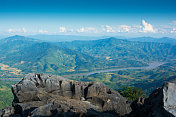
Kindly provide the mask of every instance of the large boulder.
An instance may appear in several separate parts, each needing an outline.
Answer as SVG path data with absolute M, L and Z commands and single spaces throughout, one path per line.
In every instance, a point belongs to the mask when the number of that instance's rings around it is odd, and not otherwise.
M 14 113 L 14 108 L 12 107 L 7 107 L 3 109 L 0 111 L 0 117 L 8 117 L 13 115 Z
M 176 116 L 176 80 L 173 80 L 175 81 L 165 83 L 163 86 L 163 97 L 164 109 L 171 113 L 175 116 Z
M 176 116 L 176 80 L 169 82 L 165 82 L 161 88 L 158 88 L 152 92 L 149 96 L 149 97 L 144 100 L 142 99 L 144 98 L 140 98 L 132 103 L 131 105 L 132 109 L 133 110 L 129 116 L 134 117 L 172 117 Z
M 106 87 L 104 84 L 96 82 L 82 82 L 69 80 L 59 76 L 40 74 L 31 73 L 26 76 L 17 84 L 12 86 L 12 91 L 14 96 L 13 105 L 15 110 L 14 114 L 19 114 L 22 116 L 121 116 L 129 114 L 131 111 L 130 104 L 126 103 L 129 102 L 117 92 L 111 89 Z
M 176 80 L 170 82 L 164 83 L 162 87 L 157 89 L 152 92 L 148 98 L 141 97 L 130 104 L 128 101 L 117 92 L 111 89 L 106 87 L 104 84 L 96 82 L 82 82 L 69 80 L 59 76 L 50 75 L 42 74 L 37 74 L 31 73 L 26 76 L 17 84 L 12 86 L 12 90 L 14 97 L 12 105 L 14 107 L 10 107 L 3 109 L 0 113 L 0 117 L 6 117 L 10 116 L 15 117 L 19 117 L 23 116 L 24 117 L 31 116 L 35 117 L 42 116 L 53 116 L 57 117 L 58 116 L 71 117 L 75 116 L 84 117 L 90 117 L 94 116 L 99 117 L 115 117 L 119 116 L 132 117 L 172 117 L 176 116 Z

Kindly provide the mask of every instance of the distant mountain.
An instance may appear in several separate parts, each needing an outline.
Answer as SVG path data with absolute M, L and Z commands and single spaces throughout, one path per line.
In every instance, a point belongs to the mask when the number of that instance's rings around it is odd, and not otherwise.
M 176 46 L 174 45 L 162 43 L 147 42 L 131 41 L 113 38 L 108 38 L 104 39 L 88 41 L 81 41 L 65 42 L 61 42 L 57 44 L 63 47 L 78 51 L 82 53 L 84 53 L 94 57 L 98 57 L 106 59 L 108 59 L 111 61 L 117 61 L 114 63 L 120 62 L 118 65 L 121 63 L 123 63 L 129 61 L 132 63 L 134 61 L 140 61 L 144 62 L 153 61 L 164 61 L 169 60 L 173 58 L 173 55 L 175 58 L 176 52 Z
M 66 74 L 86 72 L 91 71 L 104 69 L 124 67 L 133 67 L 146 66 L 149 62 L 156 61 L 169 61 L 176 58 L 176 46 L 171 44 L 158 43 L 150 42 L 141 42 L 131 41 L 113 38 L 109 38 L 97 40 L 82 41 L 62 42 L 54 43 L 44 42 L 40 40 L 35 39 L 21 36 L 13 36 L 0 40 L 0 66 L 1 68 L 0 73 L 11 74 L 9 77 L 11 77 L 15 74 L 16 75 L 20 73 L 24 73 L 24 74 L 32 72 L 48 73 L 55 74 Z
M 140 37 L 136 38 L 130 38 L 126 40 L 133 41 L 146 42 L 151 42 L 164 43 L 176 44 L 176 39 L 171 38 L 167 37 L 159 38 L 145 37 Z
M 18 35 L 14 35 L 16 36 L 13 36 L 1 39 L 0 41 L 1 45 L 3 43 L 11 43 L 11 41 L 14 45 L 16 42 L 26 43 L 24 42 L 40 42 L 40 40 L 36 39 L 23 36 Z M 14 42 L 15 42 L 15 43 L 14 44 Z
M 96 40 L 101 38 L 105 38 L 108 36 L 83 36 L 69 35 L 32 35 L 27 37 L 34 38 L 45 41 L 50 42 L 63 42 L 67 41 L 82 40 Z
M 11 37 L 0 40 L 0 63 L 4 65 L 3 69 L 7 69 L 4 71 L 8 71 L 8 69 L 4 67 L 6 66 L 10 66 L 9 69 L 17 68 L 18 69 L 22 71 L 20 72 L 27 73 L 33 72 L 48 73 L 57 74 L 61 73 L 79 71 L 88 71 L 95 68 L 101 68 L 104 64 L 105 62 L 88 55 L 80 53 L 80 52 L 64 48 L 59 47 L 51 43 L 38 41 L 39 40 L 24 37 L 20 36 L 14 36 L 12 37 Z M 11 71 L 7 72 L 10 73 Z
M 21 36 L 16 35 L 11 37 L 5 38 L 0 40 L 0 54 L 1 56 L 5 55 L 14 51 L 18 51 L 18 50 L 23 48 L 26 47 L 33 45 L 35 43 L 41 42 L 40 41 L 35 39 L 29 38 L 22 36 Z M 2 54 L 4 55 L 1 55 Z

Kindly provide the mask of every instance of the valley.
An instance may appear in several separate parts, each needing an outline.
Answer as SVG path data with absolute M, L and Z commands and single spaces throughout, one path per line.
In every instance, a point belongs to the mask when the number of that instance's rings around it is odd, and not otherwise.
M 85 73 L 103 70 L 110 69 L 124 68 L 133 67 L 139 67 L 148 66 L 148 64 L 156 61 L 161 62 L 169 62 L 175 59 L 176 54 L 175 52 L 176 46 L 172 44 L 165 43 L 143 42 L 130 41 L 119 39 L 113 38 L 109 38 L 97 40 L 83 41 L 61 42 L 56 43 L 50 42 L 44 42 L 40 40 L 25 37 L 21 36 L 14 36 L 0 40 L 0 56 L 1 65 L 6 65 L 10 68 L 16 69 L 18 71 L 0 70 L 1 73 L 6 72 L 6 74 L 2 77 L 21 77 L 25 74 L 33 72 L 53 74 L 60 75 L 64 75 Z
M 154 69 L 128 69 L 124 70 L 114 71 L 103 73 L 97 73 L 89 75 L 85 75 L 73 76 L 68 77 L 69 79 L 83 81 L 89 81 L 102 82 L 108 86 L 116 90 L 118 90 L 122 87 L 127 86 L 125 87 L 134 86 L 143 89 L 146 95 L 146 96 L 152 92 L 154 88 L 161 87 L 164 82 L 169 81 L 176 79 L 176 61 L 174 61 L 170 63 L 166 63 L 157 67 Z M 145 66 L 144 68 L 146 68 Z
M 176 34 L 176 0 L 80 0 L 0 0 L 0 117 L 172 117 L 176 116 Z
M 154 69 L 166 63 L 164 62 L 152 62 L 154 63 L 149 63 L 149 66 L 141 67 L 133 67 L 125 68 L 111 69 L 102 70 L 85 73 L 77 74 L 65 75 L 61 75 L 66 78 L 78 76 L 87 76 L 99 73 L 106 73 L 116 71 L 131 70 L 137 70 L 150 69 Z M 15 81 L 19 81 L 22 79 L 20 78 L 1 78 L 0 80 Z
M 66 75 L 62 75 L 65 77 L 79 76 L 83 76 L 88 75 L 86 76 L 98 73 L 103 73 L 116 71 L 131 70 L 133 69 L 136 70 L 150 69 L 154 69 L 166 63 L 164 62 L 152 62 L 154 63 L 149 63 L 149 66 L 139 67 L 134 67 L 124 68 L 110 69 L 96 71 L 87 73 L 76 74 Z
M 161 86 L 163 82 L 172 80 L 176 78 L 176 45 L 168 43 L 148 42 L 131 41 L 127 40 L 112 38 L 98 39 L 100 40 L 78 41 L 79 40 L 68 42 L 48 42 L 44 41 L 21 36 L 13 36 L 0 40 L 0 79 L 1 85 L 0 92 L 3 96 L 5 92 L 9 92 L 6 95 L 10 97 L 5 99 L 0 100 L 2 103 L 1 109 L 5 107 L 12 101 L 12 94 L 10 89 L 12 84 L 20 81 L 26 74 L 31 73 L 44 73 L 56 75 L 60 75 L 72 80 L 81 81 L 89 81 L 102 82 L 114 90 L 118 90 L 124 86 L 134 86 L 143 89 L 147 97 L 147 95 L 154 89 Z

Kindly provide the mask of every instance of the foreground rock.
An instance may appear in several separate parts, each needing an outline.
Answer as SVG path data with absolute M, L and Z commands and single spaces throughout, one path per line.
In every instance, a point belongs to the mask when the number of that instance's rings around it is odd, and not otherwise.
M 144 100 L 141 98 L 138 100 L 134 101 L 131 105 L 131 106 L 133 110 L 129 116 L 132 117 L 172 117 L 176 116 L 176 80 L 170 82 L 164 83 L 162 87 L 155 90 L 150 94 L 149 98 L 148 98 Z
M 12 86 L 12 91 L 14 96 L 13 107 L 15 111 L 13 115 L 28 116 L 122 116 L 130 113 L 131 109 L 129 104 L 127 104 L 127 100 L 118 93 L 106 87 L 104 84 L 96 82 L 81 82 L 69 80 L 62 77 L 52 75 L 38 74 L 28 74 L 24 79 L 17 84 Z
M 12 86 L 12 90 L 14 97 L 14 99 L 11 107 L 6 108 L 0 111 L 0 117 L 10 117 L 8 116 L 16 117 L 26 117 L 30 116 L 34 117 L 43 116 L 49 116 L 56 117 L 60 116 L 69 117 L 73 117 L 77 116 L 82 117 L 116 117 L 120 116 L 131 117 L 172 117 L 176 116 L 176 81 L 168 82 L 169 83 L 164 83 L 162 87 L 155 90 L 150 95 L 148 99 L 140 98 L 130 104 L 128 104 L 126 99 L 116 92 L 111 89 L 107 88 L 104 84 L 96 82 L 81 82 L 69 80 L 62 77 L 52 75 L 38 74 L 28 74 L 24 79 L 17 84 Z

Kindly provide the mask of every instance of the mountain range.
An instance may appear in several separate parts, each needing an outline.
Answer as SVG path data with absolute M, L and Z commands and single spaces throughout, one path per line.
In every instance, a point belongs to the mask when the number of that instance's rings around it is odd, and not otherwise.
M 72 35 L 45 35 L 39 34 L 41 35 L 31 35 L 26 37 L 38 39 L 43 41 L 56 42 L 63 42 L 67 41 L 82 40 L 96 40 L 102 38 L 106 38 L 109 36 L 86 36 Z
M 133 41 L 146 42 L 150 42 L 163 43 L 176 44 L 176 39 L 171 38 L 167 37 L 159 38 L 145 37 L 141 37 L 137 38 L 131 38 L 126 40 Z
M 33 38 L 44 41 L 51 42 L 64 42 L 69 41 L 69 42 L 77 40 L 83 40 L 81 41 L 88 40 L 96 40 L 108 38 L 111 36 L 87 36 L 71 35 L 47 35 L 42 34 L 38 35 L 31 35 L 26 37 Z M 176 44 L 176 39 L 167 37 L 158 38 L 150 37 L 138 37 L 134 38 L 119 36 L 114 36 L 115 38 L 120 39 L 131 41 L 147 42 L 151 42 L 164 43 L 169 43 Z
M 129 40 L 113 38 L 113 37 L 103 39 L 93 40 L 87 40 L 81 41 L 77 40 L 69 42 L 51 42 L 44 40 L 44 41 L 27 37 L 17 35 L 0 40 L 0 66 L 1 68 L 0 73 L 3 74 L 1 77 L 12 77 L 28 73 L 34 72 L 56 74 L 69 74 L 87 72 L 97 70 L 113 68 L 129 67 L 133 67 L 146 66 L 151 62 L 156 61 L 170 61 L 176 58 L 176 45 L 170 43 L 162 42 L 161 43 L 151 42 L 129 41 Z

